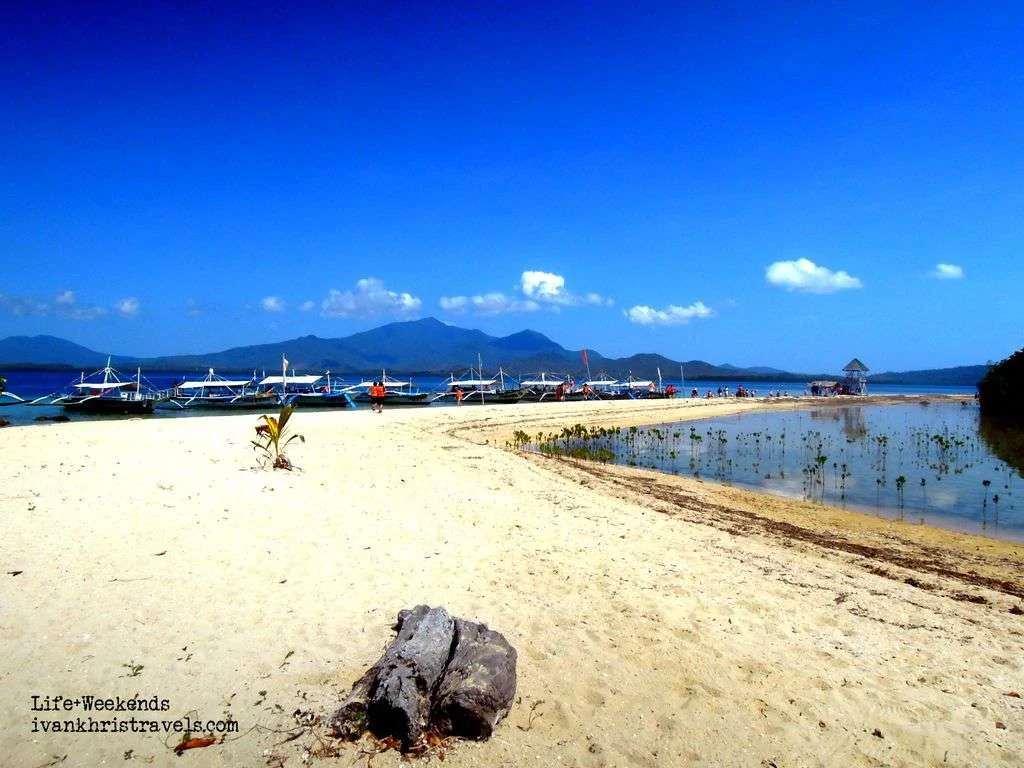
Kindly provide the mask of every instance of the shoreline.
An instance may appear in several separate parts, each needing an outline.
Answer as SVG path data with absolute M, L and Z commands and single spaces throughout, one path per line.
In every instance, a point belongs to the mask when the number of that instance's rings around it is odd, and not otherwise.
M 909 525 L 702 482 L 630 468 L 592 467 L 504 450 L 505 436 L 526 424 L 575 423 L 581 411 L 601 423 L 655 423 L 670 411 L 701 417 L 723 415 L 739 405 L 732 399 L 495 406 L 344 413 L 297 411 L 291 426 L 307 438 L 288 451 L 301 472 L 257 470 L 251 445 L 255 413 L 219 418 L 74 422 L 49 430 L 6 428 L 0 492 L 7 510 L 0 553 L 5 611 L 0 616 L 8 651 L 0 666 L 3 751 L 12 764 L 35 766 L 67 754 L 68 764 L 90 765 L 132 757 L 169 763 L 173 739 L 149 735 L 33 734 L 29 697 L 38 694 L 156 695 L 171 701 L 168 716 L 234 717 L 243 732 L 183 757 L 196 765 L 296 765 L 318 749 L 323 733 L 298 727 L 294 711 L 326 716 L 379 653 L 398 610 L 426 602 L 500 630 L 519 651 L 519 701 L 490 742 L 455 744 L 445 757 L 452 765 L 753 765 L 775 764 L 1014 765 L 1024 749 L 1024 702 L 1012 696 L 1024 678 L 1024 618 L 1018 614 L 1024 545 Z M 339 765 L 365 765 L 358 746 L 342 746 Z M 374 765 L 401 765 L 399 755 L 375 755 Z

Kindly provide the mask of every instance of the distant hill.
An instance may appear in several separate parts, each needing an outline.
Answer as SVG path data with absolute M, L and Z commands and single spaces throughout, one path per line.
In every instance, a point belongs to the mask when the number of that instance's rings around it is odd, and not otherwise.
M 888 384 L 918 384 L 960 386 L 975 386 L 985 375 L 989 367 L 985 365 L 972 365 L 941 369 L 932 369 L 902 372 L 886 372 L 874 375 L 868 376 L 869 383 Z
M 567 372 L 579 375 L 585 372 L 580 350 L 568 350 L 539 332 L 527 329 L 504 337 L 492 337 L 481 331 L 451 326 L 431 317 L 418 320 L 392 323 L 345 337 L 330 339 L 310 335 L 284 341 L 226 349 L 221 351 L 146 358 L 112 356 L 114 367 L 199 372 L 211 367 L 221 371 L 277 371 L 284 356 L 294 371 L 330 371 L 341 375 L 371 372 L 386 369 L 393 374 L 461 374 L 482 360 L 485 374 L 501 368 L 510 373 Z M 681 368 L 687 381 L 722 379 L 733 381 L 785 380 L 806 381 L 815 378 L 835 378 L 835 374 L 791 373 L 765 366 L 742 368 L 728 364 L 716 365 L 700 360 L 678 361 L 656 354 L 646 353 L 611 359 L 588 349 L 589 367 L 593 376 L 601 372 L 620 379 L 629 374 L 642 378 L 655 378 L 660 370 L 663 377 L 677 379 Z M 0 367 L 101 367 L 108 355 L 53 336 L 18 336 L 0 340 Z M 868 379 L 874 383 L 904 383 L 973 385 L 985 374 L 985 365 L 949 369 L 876 374 Z
M 105 364 L 109 354 L 94 351 L 82 346 L 58 337 L 43 335 L 35 336 L 13 336 L 0 340 L 0 360 L 7 367 L 25 366 L 38 367 L 53 366 L 62 367 L 73 366 L 98 367 Z

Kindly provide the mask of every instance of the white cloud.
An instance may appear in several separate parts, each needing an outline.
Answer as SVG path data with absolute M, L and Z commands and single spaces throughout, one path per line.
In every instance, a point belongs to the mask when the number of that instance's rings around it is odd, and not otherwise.
M 556 274 L 540 271 L 528 271 L 522 272 L 520 279 L 520 289 L 527 298 L 542 304 L 558 306 L 600 305 L 611 305 L 611 301 L 594 292 L 589 292 L 581 296 L 570 292 L 565 289 L 565 277 Z
M 545 308 L 557 311 L 562 307 L 583 306 L 611 306 L 613 301 L 594 292 L 578 295 L 566 290 L 564 276 L 542 271 L 527 270 L 521 273 L 519 287 L 522 296 L 510 296 L 500 292 L 491 292 L 470 296 L 449 296 L 440 298 L 439 305 L 446 311 L 460 313 L 471 311 L 480 314 L 495 314 L 517 312 L 532 312 Z
M 342 292 L 332 288 L 322 303 L 322 314 L 327 317 L 372 317 L 382 315 L 403 315 L 415 313 L 420 309 L 422 303 L 420 299 L 406 292 L 398 293 L 384 289 L 383 282 L 376 278 L 369 277 L 358 280 L 354 290 Z
M 0 293 L 0 311 L 12 314 L 16 316 L 40 316 L 49 314 L 50 308 L 47 303 L 37 301 L 27 298 Z
M 75 320 L 93 320 L 108 313 L 106 308 L 92 305 L 78 305 L 74 291 L 64 290 L 55 297 L 54 302 L 56 313 L 59 316 Z
M 312 300 L 307 300 L 302 303 L 300 307 L 300 311 L 306 312 L 310 311 L 315 308 L 315 302 L 311 301 Z
M 5 312 L 18 316 L 47 316 L 52 315 L 75 320 L 91 320 L 106 314 L 108 310 L 102 307 L 87 305 L 77 305 L 74 291 L 64 290 L 55 296 L 52 302 L 44 301 L 26 297 L 0 294 L 0 311 Z
M 521 274 L 520 283 L 522 293 L 529 298 L 541 301 L 555 303 L 567 303 L 569 296 L 564 290 L 565 280 L 562 276 L 541 271 L 525 271 Z
M 930 276 L 940 279 L 951 279 L 949 280 L 962 279 L 964 276 L 964 272 L 961 266 L 945 263 L 938 263 Z
M 285 304 L 279 297 L 273 296 L 269 296 L 262 299 L 260 303 L 261 308 L 266 312 L 279 313 L 285 311 Z
M 514 312 L 530 312 L 538 310 L 540 306 L 537 302 L 529 299 L 521 300 L 510 297 L 498 292 L 492 292 L 483 295 L 465 296 L 441 297 L 439 303 L 442 309 L 450 312 L 461 313 L 472 311 L 479 314 L 490 315 Z
M 471 301 L 470 297 L 464 296 L 456 296 L 452 297 L 441 297 L 439 301 L 441 308 L 447 311 L 462 312 L 467 309 Z
M 106 308 L 95 306 L 75 306 L 70 308 L 58 308 L 58 314 L 62 316 L 75 320 L 92 320 L 107 314 Z
M 821 294 L 836 292 L 840 290 L 862 288 L 861 280 L 843 271 L 834 272 L 805 258 L 791 261 L 777 261 L 767 267 L 765 275 L 768 282 L 784 288 L 789 291 L 797 291 Z
M 706 318 L 713 315 L 713 310 L 700 301 L 698 301 L 686 307 L 670 305 L 661 311 L 645 305 L 638 305 L 622 312 L 631 322 L 642 325 L 659 326 L 687 324 L 694 318 Z
M 128 297 L 118 301 L 115 305 L 115 308 L 118 313 L 125 317 L 133 317 L 138 314 L 140 307 L 140 301 L 134 297 Z

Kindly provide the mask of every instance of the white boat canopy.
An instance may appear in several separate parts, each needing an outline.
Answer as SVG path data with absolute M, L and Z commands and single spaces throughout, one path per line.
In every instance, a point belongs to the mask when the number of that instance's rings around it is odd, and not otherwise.
M 411 386 L 411 382 L 407 381 L 402 381 L 391 379 L 387 379 L 382 381 L 386 389 L 397 389 L 406 388 Z M 368 389 L 377 382 L 367 380 L 345 387 L 342 391 L 348 392 L 363 389 Z
M 279 385 L 284 384 L 307 385 L 311 385 L 322 379 L 323 375 L 309 375 L 289 376 L 285 377 L 280 375 L 274 376 L 267 376 L 259 382 L 259 385 Z
M 635 380 L 631 381 L 624 382 L 619 386 L 624 386 L 630 388 L 647 388 L 651 386 L 654 382 L 649 380 Z
M 610 380 L 588 380 L 583 383 L 592 387 L 597 386 L 613 386 L 618 384 L 617 380 L 612 379 Z
M 214 388 L 234 388 L 243 387 L 250 384 L 250 380 L 203 380 L 199 381 L 185 381 L 178 385 L 176 389 L 191 389 Z
M 136 381 L 127 381 L 123 382 L 117 381 L 109 381 L 107 382 L 78 382 L 74 383 L 74 387 L 82 389 L 103 390 L 124 387 L 136 387 Z
M 465 380 L 452 381 L 448 383 L 449 389 L 456 387 L 474 387 L 491 386 L 497 383 L 498 379 L 491 379 L 487 380 L 479 379 L 463 379 Z
M 566 379 L 544 379 L 542 380 L 524 380 L 520 381 L 520 385 L 526 387 L 549 387 L 554 388 L 561 384 L 566 384 L 568 380 Z

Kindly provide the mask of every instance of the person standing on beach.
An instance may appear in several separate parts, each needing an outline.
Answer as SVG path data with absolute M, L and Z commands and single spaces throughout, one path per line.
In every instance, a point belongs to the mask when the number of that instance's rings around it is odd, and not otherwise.
M 383 387 L 380 382 L 374 381 L 370 388 L 371 404 L 374 412 L 381 413 L 383 408 Z
M 456 387 L 454 392 L 456 404 L 460 406 L 463 398 L 463 392 L 460 387 Z

